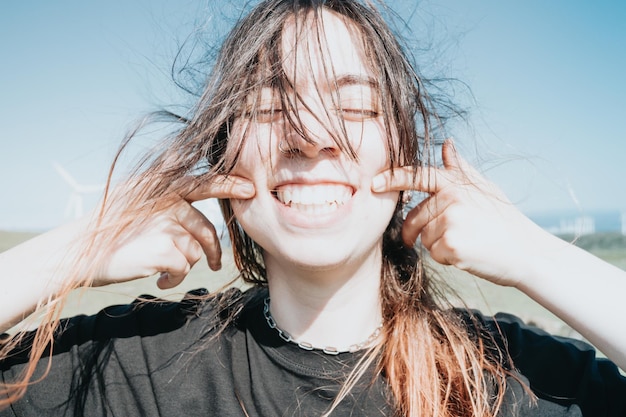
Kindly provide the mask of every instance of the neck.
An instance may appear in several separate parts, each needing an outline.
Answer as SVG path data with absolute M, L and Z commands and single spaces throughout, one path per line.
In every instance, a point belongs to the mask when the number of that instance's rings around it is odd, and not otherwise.
M 277 262 L 273 258 L 266 259 L 268 282 L 271 299 L 270 311 L 278 327 L 291 335 L 295 341 L 305 341 L 317 347 L 333 346 L 340 348 L 362 343 L 372 334 L 381 323 L 380 290 L 381 253 L 378 249 L 364 259 L 346 263 L 333 268 L 310 270 L 296 265 Z

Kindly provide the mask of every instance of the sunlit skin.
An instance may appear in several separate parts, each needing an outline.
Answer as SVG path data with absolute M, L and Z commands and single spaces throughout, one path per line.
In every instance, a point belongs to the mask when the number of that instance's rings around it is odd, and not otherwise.
M 259 97 L 249 97 L 249 105 L 258 100 L 258 114 L 244 114 L 236 120 L 229 147 L 244 142 L 238 165 L 229 176 L 208 181 L 188 176 L 179 179 L 168 194 L 160 196 L 155 211 L 131 220 L 119 240 L 95 242 L 96 252 L 104 257 L 91 274 L 84 276 L 80 267 L 93 262 L 82 245 L 90 218 L 85 218 L 40 235 L 0 254 L 0 269 L 7 278 L 0 300 L 0 326 L 4 332 L 30 312 L 73 287 L 110 284 L 156 275 L 159 288 L 175 288 L 204 254 L 213 270 L 221 267 L 221 249 L 213 225 L 190 203 L 207 198 L 229 199 L 241 226 L 262 247 L 272 301 L 270 309 L 278 325 L 299 339 L 321 346 L 345 347 L 365 340 L 380 322 L 381 238 L 396 206 L 400 191 L 417 190 L 429 196 L 408 214 L 401 233 L 407 246 L 418 238 L 434 260 L 469 272 L 497 284 L 515 287 L 567 322 L 615 362 L 626 370 L 626 332 L 617 331 L 619 318 L 626 316 L 622 297 L 626 290 L 626 275 L 621 270 L 542 230 L 516 209 L 497 188 L 461 158 L 450 140 L 442 148 L 443 168 L 394 167 L 390 172 L 386 135 L 394 126 L 384 126 L 379 107 L 379 89 L 361 49 L 361 40 L 354 26 L 328 10 L 321 11 L 322 44 L 307 30 L 295 33 L 293 21 L 285 25 L 283 40 L 284 70 L 302 101 L 293 101 L 309 143 L 283 119 L 286 110 L 270 88 L 263 88 Z M 116 225 L 118 212 L 129 206 L 125 197 L 136 184 L 132 181 L 114 189 L 113 203 L 99 221 L 105 226 Z M 346 134 L 358 158 L 350 158 L 327 133 L 337 127 L 340 120 L 345 122 Z M 299 21 L 310 30 L 307 19 Z M 299 48 L 292 47 L 297 35 Z
M 399 195 L 398 191 L 375 193 L 370 189 L 374 176 L 389 167 L 385 128 L 379 110 L 379 92 L 372 73 L 363 61 L 361 53 L 343 20 L 331 12 L 322 12 L 325 36 L 333 41 L 322 45 L 326 52 L 322 58 L 313 34 L 306 38 L 299 36 L 297 50 L 293 45 L 295 35 L 293 23 L 285 26 L 283 49 L 285 58 L 284 69 L 303 101 L 296 104 L 306 135 L 315 142 L 310 144 L 284 119 L 279 99 L 270 88 L 263 89 L 260 99 L 261 113 L 255 118 L 241 117 L 235 125 L 235 136 L 245 133 L 243 150 L 233 174 L 253 181 L 256 193 L 253 199 L 232 201 L 233 210 L 244 230 L 262 247 L 272 299 L 272 311 L 280 325 L 294 334 L 309 333 L 311 338 L 332 340 L 332 333 L 346 332 L 345 328 L 329 331 L 322 337 L 316 332 L 309 332 L 308 326 L 319 319 L 322 306 L 329 320 L 349 304 L 344 297 L 361 300 L 362 308 L 350 306 L 351 313 L 362 309 L 368 324 L 357 326 L 356 337 L 365 338 L 380 319 L 378 292 L 380 276 L 382 235 L 394 211 Z M 342 151 L 329 133 L 336 117 L 343 118 L 350 143 L 358 155 L 355 160 Z M 323 66 L 334 70 L 334 79 L 328 79 Z M 338 93 L 340 103 L 332 102 Z M 298 60 L 294 72 L 294 57 Z

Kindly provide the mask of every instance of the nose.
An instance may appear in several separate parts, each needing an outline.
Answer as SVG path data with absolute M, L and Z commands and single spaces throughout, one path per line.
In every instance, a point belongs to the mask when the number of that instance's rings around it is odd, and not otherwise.
M 313 159 L 323 154 L 326 156 L 336 157 L 342 152 L 339 144 L 331 127 L 317 116 L 306 110 L 300 110 L 296 116 L 292 116 L 294 120 L 289 124 L 285 130 L 285 136 L 279 141 L 278 145 L 279 151 L 283 154 L 293 157 L 299 156 Z

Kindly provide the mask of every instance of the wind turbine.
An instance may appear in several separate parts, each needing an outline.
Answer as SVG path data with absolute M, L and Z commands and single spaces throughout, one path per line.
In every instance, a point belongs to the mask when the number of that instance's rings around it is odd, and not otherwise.
M 53 166 L 58 173 L 71 188 L 72 192 L 69 197 L 65 211 L 65 218 L 77 218 L 82 217 L 84 210 L 84 203 L 83 199 L 85 194 L 88 194 L 102 191 L 105 187 L 102 185 L 85 185 L 79 184 L 58 162 L 52 162 Z

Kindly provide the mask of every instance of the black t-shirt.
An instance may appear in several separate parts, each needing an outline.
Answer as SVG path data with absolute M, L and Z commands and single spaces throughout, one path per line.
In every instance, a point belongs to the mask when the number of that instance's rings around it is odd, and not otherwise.
M 180 302 L 153 302 L 111 307 L 93 316 L 79 316 L 64 322 L 53 352 L 49 375 L 29 388 L 25 396 L 7 409 L 0 411 L 0 416 L 274 416 L 318 416 L 328 409 L 340 389 L 345 376 L 360 358 L 359 353 L 331 356 L 316 351 L 308 352 L 282 340 L 264 321 L 261 301 L 248 302 L 236 321 L 217 338 L 211 337 L 221 322 L 215 300 L 200 302 L 188 298 Z M 540 400 L 534 405 L 520 383 L 511 377 L 501 416 L 626 416 L 626 380 L 611 362 L 596 358 L 592 348 L 581 342 L 553 337 L 525 325 L 512 316 L 498 316 L 494 319 L 480 317 L 490 329 L 497 325 L 504 336 L 515 365 Z M 373 370 L 369 371 L 332 414 L 338 416 L 388 416 L 393 414 L 385 381 L 381 376 L 372 384 Z M 6 383 L 21 373 L 27 359 L 25 352 L 0 362 L 0 372 Z M 47 359 L 41 359 L 35 378 L 49 365 Z

